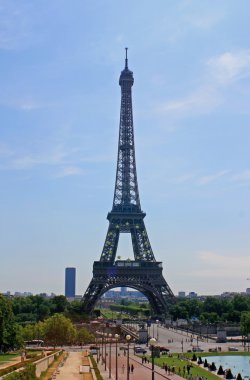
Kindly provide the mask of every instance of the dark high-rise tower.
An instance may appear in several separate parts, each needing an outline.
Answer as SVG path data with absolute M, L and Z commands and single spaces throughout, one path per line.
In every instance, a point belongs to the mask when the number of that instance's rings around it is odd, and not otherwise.
M 75 296 L 75 282 L 76 272 L 76 268 L 66 268 L 65 271 L 65 297 L 70 298 L 74 298 Z
M 121 105 L 118 149 L 117 168 L 112 210 L 108 214 L 109 226 L 100 260 L 94 262 L 93 273 L 93 277 L 85 294 L 83 300 L 84 309 L 89 312 L 93 309 L 96 302 L 100 296 L 108 290 L 115 287 L 132 287 L 144 293 L 156 314 L 165 314 L 167 310 L 168 304 L 174 297 L 172 292 L 162 275 L 162 262 L 156 262 L 147 233 L 144 222 L 145 213 L 141 209 L 137 179 L 135 152 L 133 120 L 132 99 L 132 87 L 134 82 L 133 73 L 128 69 L 127 48 L 126 50 L 125 67 L 120 76 L 119 83 L 121 90 Z M 120 233 L 131 233 L 134 256 L 134 261 L 129 261 L 115 260 Z

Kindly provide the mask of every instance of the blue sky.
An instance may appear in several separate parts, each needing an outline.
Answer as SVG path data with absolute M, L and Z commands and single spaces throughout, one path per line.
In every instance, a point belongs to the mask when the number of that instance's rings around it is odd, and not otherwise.
M 129 46 L 129 67 L 134 73 L 133 100 L 138 178 L 142 208 L 147 214 L 145 222 L 156 259 L 163 261 L 165 278 L 175 293 L 181 290 L 196 291 L 200 294 L 216 294 L 226 291 L 244 291 L 248 285 L 246 278 L 250 276 L 250 233 L 250 165 L 249 144 L 250 138 L 249 97 L 250 93 L 249 0 L 222 0 L 217 2 L 195 0 L 117 1 L 58 1 L 0 0 L 0 198 L 0 290 L 64 293 L 64 270 L 66 266 L 75 266 L 77 270 L 77 294 L 83 294 L 90 280 L 93 261 L 99 259 L 108 225 L 106 216 L 112 205 L 117 149 L 120 103 L 119 75 L 124 65 L 124 47 Z M 118 253 L 124 258 L 131 257 L 132 247 L 127 235 L 122 235 Z

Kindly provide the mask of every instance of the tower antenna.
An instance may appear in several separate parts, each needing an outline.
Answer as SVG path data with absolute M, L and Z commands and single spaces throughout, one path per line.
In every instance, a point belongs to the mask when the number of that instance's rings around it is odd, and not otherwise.
M 128 63 L 127 52 L 128 48 L 126 46 L 125 51 L 126 51 L 125 62 L 125 68 L 128 69 Z

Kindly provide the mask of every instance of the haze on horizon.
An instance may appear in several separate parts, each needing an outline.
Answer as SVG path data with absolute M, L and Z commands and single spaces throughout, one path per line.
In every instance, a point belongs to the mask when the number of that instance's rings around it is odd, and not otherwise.
M 133 100 L 137 171 L 142 209 L 147 213 L 145 223 L 156 260 L 163 261 L 164 277 L 175 293 L 181 290 L 197 292 L 201 294 L 217 294 L 227 291 L 244 291 L 249 285 L 250 269 L 250 191 L 250 165 L 249 144 L 250 138 L 249 97 L 250 93 L 249 0 L 224 0 L 212 4 L 210 0 L 181 0 L 175 2 L 160 0 L 156 3 L 149 1 L 85 1 L 75 0 L 73 4 L 65 0 L 34 2 L 30 0 L 2 0 L 0 4 L 1 27 L 0 32 L 0 120 L 0 216 L 0 291 L 23 291 L 64 293 L 64 267 L 73 266 L 77 268 L 77 294 L 83 294 L 91 278 L 93 261 L 100 257 L 108 225 L 107 212 L 111 210 L 115 179 L 120 103 L 119 75 L 124 66 L 124 47 L 128 46 L 129 69 L 134 72 Z M 132 254 L 131 242 L 123 235 L 117 252 L 125 259 Z

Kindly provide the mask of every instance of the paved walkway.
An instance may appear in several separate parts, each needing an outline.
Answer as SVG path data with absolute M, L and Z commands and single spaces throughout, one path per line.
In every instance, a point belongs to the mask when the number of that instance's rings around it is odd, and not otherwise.
M 68 357 L 63 367 L 60 367 L 60 373 L 56 375 L 56 379 L 61 380 L 83 380 L 92 379 L 92 375 L 90 374 L 86 374 L 91 376 L 87 376 L 79 373 L 80 366 L 82 363 L 83 352 L 70 352 Z
M 133 373 L 130 372 L 130 380 L 151 380 L 152 376 L 152 367 L 151 363 L 142 365 L 141 361 L 135 355 L 130 355 L 130 367 L 133 363 L 134 369 Z M 127 380 L 127 357 L 122 354 L 118 358 L 118 380 Z M 183 380 L 183 378 L 177 375 L 165 375 L 165 371 L 159 367 L 155 365 L 155 380 L 165 380 L 163 379 L 172 380 Z M 109 374 L 109 356 L 107 358 L 106 372 L 105 369 L 105 365 L 101 363 L 101 359 L 99 362 L 98 367 L 104 380 L 110 379 Z M 114 380 L 115 378 L 115 353 L 112 352 L 111 357 L 111 379 Z

